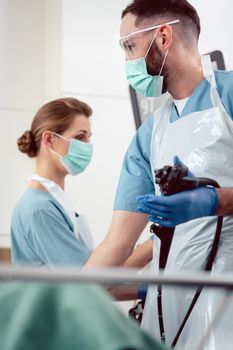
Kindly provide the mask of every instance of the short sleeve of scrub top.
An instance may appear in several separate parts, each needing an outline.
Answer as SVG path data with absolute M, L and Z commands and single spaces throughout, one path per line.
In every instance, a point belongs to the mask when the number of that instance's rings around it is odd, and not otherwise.
M 11 228 L 12 250 L 12 260 L 14 264 L 20 264 L 45 265 L 53 267 L 58 266 L 74 266 L 80 269 L 86 262 L 91 254 L 80 240 L 77 239 L 73 231 L 73 225 L 64 211 L 57 201 L 48 193 L 40 190 L 28 189 L 17 205 L 13 215 Z
M 114 208 L 116 210 L 124 210 L 128 211 L 137 212 L 136 205 L 136 196 L 154 192 L 154 187 L 150 164 L 150 157 L 151 137 L 153 125 L 153 117 L 149 117 L 144 124 L 140 127 L 138 131 L 134 137 L 128 149 L 124 159 L 115 201 Z
M 131 143 L 128 149 L 124 159 L 114 204 L 114 210 L 120 210 L 138 212 L 136 198 L 139 195 L 145 195 L 150 193 L 154 193 L 154 187 L 150 163 L 150 157 L 151 141 L 153 126 L 153 116 L 150 116 L 138 130 Z M 187 102 L 181 115 L 178 115 L 174 105 L 170 116 L 170 122 L 174 122 L 180 118 L 188 116 L 190 113 L 207 109 L 213 107 L 210 96 L 210 85 L 208 81 L 203 79 L 195 89 Z M 215 75 L 218 93 L 225 108 L 231 119 L 233 120 L 233 72 L 220 71 L 216 71 Z

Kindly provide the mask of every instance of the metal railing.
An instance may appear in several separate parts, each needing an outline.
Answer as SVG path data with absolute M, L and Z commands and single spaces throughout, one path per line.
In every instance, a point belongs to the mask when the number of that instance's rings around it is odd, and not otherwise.
M 216 327 L 232 299 L 233 283 L 233 273 L 215 274 L 214 276 L 209 273 L 205 272 L 192 273 L 188 272 L 167 273 L 160 273 L 155 275 L 148 272 L 138 273 L 138 270 L 121 268 L 93 269 L 82 271 L 77 271 L 74 269 L 57 269 L 51 270 L 43 268 L 24 267 L 16 268 L 9 265 L 0 265 L 0 281 L 5 282 L 13 281 L 36 282 L 63 283 L 93 283 L 101 285 L 105 287 L 111 287 L 119 285 L 124 286 L 136 286 L 142 284 L 147 284 L 154 285 L 161 284 L 171 286 L 194 286 L 199 287 L 223 289 L 225 292 L 211 323 L 197 346 L 196 350 L 202 350 L 211 333 Z
M 0 279 L 1 281 L 12 279 L 19 281 L 34 281 L 49 282 L 72 283 L 82 282 L 89 283 L 96 283 L 104 286 L 118 284 L 132 285 L 149 284 L 156 284 L 183 286 L 199 286 L 229 289 L 233 289 L 233 273 L 224 273 L 212 275 L 207 272 L 188 272 L 181 271 L 176 273 L 172 272 L 160 273 L 156 275 L 149 272 L 138 273 L 138 270 L 133 269 L 117 268 L 90 269 L 79 271 L 74 269 L 60 268 L 52 269 L 28 267 L 23 267 L 17 268 L 10 265 L 0 265 Z

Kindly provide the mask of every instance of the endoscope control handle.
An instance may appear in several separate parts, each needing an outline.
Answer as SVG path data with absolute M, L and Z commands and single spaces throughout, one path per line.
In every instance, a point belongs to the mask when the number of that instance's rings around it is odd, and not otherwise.
M 155 223 L 153 224 L 152 224 L 150 228 L 150 232 L 154 233 L 160 240 L 161 242 L 161 246 L 160 251 L 164 253 L 159 255 L 159 267 L 160 269 L 164 269 L 166 265 L 169 252 L 173 237 L 175 229 L 174 227 L 163 227 L 155 224 Z

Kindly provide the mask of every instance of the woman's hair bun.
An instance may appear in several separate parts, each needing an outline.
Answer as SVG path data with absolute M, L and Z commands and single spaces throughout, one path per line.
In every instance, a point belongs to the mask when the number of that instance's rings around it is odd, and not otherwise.
M 30 130 L 28 130 L 24 132 L 24 133 L 17 141 L 18 148 L 22 153 L 26 153 L 28 156 L 32 158 L 36 156 L 37 154 L 37 149 L 34 136 Z

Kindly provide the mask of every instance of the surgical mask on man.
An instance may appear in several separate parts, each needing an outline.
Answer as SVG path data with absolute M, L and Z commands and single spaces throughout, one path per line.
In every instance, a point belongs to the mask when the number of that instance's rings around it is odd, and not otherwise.
M 145 32 L 150 30 L 157 29 L 157 30 L 146 52 L 145 56 L 135 59 L 130 59 L 126 61 L 125 66 L 126 72 L 126 76 L 130 84 L 136 91 L 140 93 L 146 97 L 158 97 L 162 95 L 163 87 L 163 81 L 164 77 L 161 75 L 163 70 L 166 59 L 167 58 L 168 50 L 165 54 L 159 74 L 154 76 L 150 75 L 147 70 L 146 58 L 150 50 L 157 35 L 159 28 L 162 26 L 160 25 L 144 29 L 140 31 L 132 33 L 128 36 L 121 38 L 120 44 L 126 52 L 128 46 L 132 50 L 134 45 L 131 44 L 132 38 L 139 33 Z M 166 23 L 166 25 L 178 23 L 180 20 L 177 20 Z
M 153 76 L 148 73 L 146 63 L 146 58 L 155 39 L 157 32 L 156 34 L 145 56 L 137 59 L 136 60 L 126 61 L 126 67 L 125 65 L 126 72 L 126 76 L 132 88 L 138 92 L 146 97 L 158 97 L 162 95 L 163 87 L 163 80 L 162 71 L 167 57 L 168 51 L 166 53 L 160 70 L 159 75 L 155 75 Z
M 55 135 L 61 138 L 62 138 L 70 143 L 67 155 L 66 156 L 62 156 L 55 151 L 51 149 L 48 149 L 52 152 L 58 156 L 60 161 L 64 167 L 70 174 L 74 176 L 84 171 L 89 164 L 92 158 L 93 152 L 93 145 L 90 143 L 84 142 L 74 139 L 68 139 L 65 137 L 54 132 Z
M 126 76 L 130 84 L 134 89 L 136 91 L 140 93 L 146 97 L 158 97 L 162 95 L 163 85 L 163 81 L 164 77 L 161 74 L 164 66 L 168 51 L 167 51 L 165 55 L 164 59 L 159 75 L 151 76 L 153 75 L 148 74 L 147 68 L 146 61 L 145 57 L 130 61 L 126 61 Z

